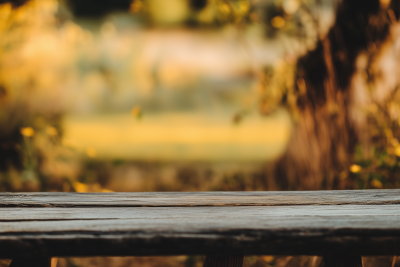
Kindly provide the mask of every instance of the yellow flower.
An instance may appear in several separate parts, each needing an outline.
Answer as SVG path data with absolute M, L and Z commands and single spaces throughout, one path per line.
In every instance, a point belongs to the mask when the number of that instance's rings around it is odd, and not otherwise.
M 395 148 L 395 152 L 396 156 L 400 157 L 400 146 L 398 146 Z
M 73 183 L 74 188 L 76 192 L 81 193 L 89 192 L 88 191 L 88 187 L 87 185 L 76 181 L 76 182 Z
M 28 137 L 32 137 L 33 136 L 35 132 L 33 128 L 29 127 L 24 127 L 20 129 L 20 133 L 24 136 Z
M 382 182 L 381 182 L 378 180 L 375 179 L 371 181 L 371 185 L 376 188 L 380 189 L 384 187 L 383 186 Z
M 359 173 L 357 172 L 361 171 L 361 166 L 354 164 L 350 167 L 350 171 L 354 173 Z
M 271 25 L 275 28 L 281 28 L 285 26 L 285 19 L 283 17 L 279 16 L 275 16 L 271 21 Z

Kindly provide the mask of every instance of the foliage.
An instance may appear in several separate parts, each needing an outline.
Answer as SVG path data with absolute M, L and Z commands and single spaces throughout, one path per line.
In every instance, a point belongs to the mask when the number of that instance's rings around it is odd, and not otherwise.
M 29 191 L 48 190 L 81 191 L 103 191 L 109 182 L 95 169 L 105 165 L 111 175 L 117 167 L 108 161 L 95 159 L 96 151 L 91 148 L 80 148 L 64 139 L 63 116 L 77 99 L 68 99 L 65 92 L 76 91 L 84 85 L 87 94 L 100 103 L 111 102 L 109 96 L 120 91 L 123 86 L 117 80 L 123 76 L 131 76 L 126 84 L 132 84 L 141 77 L 131 75 L 129 59 L 124 67 L 118 67 L 103 50 L 93 51 L 90 47 L 94 42 L 109 45 L 106 39 L 115 35 L 116 29 L 107 11 L 116 12 L 118 18 L 129 18 L 129 24 L 146 29 L 184 29 L 188 31 L 235 31 L 239 41 L 246 45 L 246 38 L 255 32 L 261 32 L 262 39 L 279 47 L 279 59 L 271 64 L 254 67 L 250 74 L 258 79 L 256 90 L 258 101 L 251 104 L 266 116 L 283 107 L 290 111 L 294 122 L 300 124 L 304 115 L 305 99 L 312 99 L 314 93 L 325 90 L 311 86 L 310 79 L 303 74 L 311 72 L 304 68 L 307 56 L 314 58 L 321 57 L 322 41 L 328 39 L 333 19 L 334 1 L 302 0 L 277 0 L 273 1 L 227 0 L 192 1 L 180 0 L 166 1 L 162 0 L 106 1 L 102 4 L 85 1 L 36 1 L 32 0 L 0 5 L 0 109 L 0 191 Z M 381 56 L 379 52 L 385 39 L 378 41 L 370 40 L 366 41 L 368 63 L 365 69 L 364 82 L 369 100 L 356 107 L 365 119 L 360 131 L 370 133 L 368 137 L 359 138 L 356 151 L 349 149 L 351 156 L 345 163 L 331 167 L 334 178 L 331 188 L 393 188 L 400 187 L 398 173 L 400 152 L 399 143 L 399 94 L 397 89 L 380 101 L 372 101 L 379 88 L 379 67 L 375 66 Z M 185 178 L 199 172 L 198 179 L 208 179 L 206 174 L 210 167 L 184 166 L 177 164 L 175 185 L 152 183 L 146 186 L 146 190 L 197 190 L 259 190 L 272 189 L 269 177 L 272 167 L 242 172 L 219 172 L 214 181 L 203 183 Z M 398 10 L 382 1 L 381 6 L 374 7 L 379 11 L 359 30 L 372 36 L 384 35 L 390 22 L 395 23 Z M 334 102 L 326 107 L 333 117 L 339 117 L 341 106 Z M 141 106 L 128 107 L 135 119 L 144 115 Z M 141 170 L 143 164 L 139 162 L 123 162 L 118 165 L 129 166 L 136 170 Z M 248 108 L 240 111 L 233 118 L 233 122 L 241 122 L 248 112 Z M 340 49 L 333 61 L 345 60 Z M 93 84 L 106 88 L 100 93 L 93 90 Z M 281 189 L 296 189 L 296 184 L 281 186 Z M 361 51 L 358 47 L 351 60 L 355 60 Z M 319 77 L 320 73 L 311 71 L 312 78 Z M 352 70 L 336 68 L 347 73 L 352 74 Z M 159 165 L 155 162 L 149 164 L 149 169 Z M 121 68 L 127 68 L 126 73 L 120 74 Z M 94 64 L 92 58 L 100 58 Z M 165 96 L 160 94 L 160 99 L 166 100 Z
M 304 122 L 304 107 L 321 105 L 325 109 L 312 109 L 311 115 L 313 119 L 325 110 L 329 122 L 314 121 L 316 131 L 326 124 L 333 124 L 344 108 L 358 114 L 352 123 L 359 136 L 355 145 L 347 151 L 350 155 L 343 164 L 329 165 L 329 170 L 324 169 L 324 185 L 318 184 L 317 188 L 344 189 L 400 188 L 400 92 L 398 83 L 381 97 L 387 78 L 382 73 L 384 52 L 396 41 L 380 36 L 387 34 L 389 25 L 396 25 L 399 11 L 394 5 L 396 1 L 367 1 L 375 4 L 372 9 L 373 15 L 358 28 L 350 27 L 345 38 L 347 43 L 353 43 L 354 38 L 361 41 L 352 53 L 332 42 L 333 59 L 337 76 L 334 81 L 342 89 L 354 88 L 354 80 L 364 89 L 362 100 L 345 94 L 346 105 L 325 102 L 325 84 L 314 86 L 313 80 L 324 81 L 326 68 L 323 41 L 336 32 L 328 29 L 334 24 L 333 11 L 337 1 L 307 0 L 276 0 L 272 1 L 232 0 L 127 0 L 109 1 L 69 0 L 62 1 L 40 0 L 24 1 L 20 0 L 4 1 L 0 5 L 0 191 L 51 191 L 108 192 L 110 188 L 114 190 L 145 191 L 245 190 L 298 189 L 302 185 L 294 183 L 277 186 L 273 163 L 261 165 L 217 166 L 205 163 L 190 164 L 97 159 L 94 148 L 83 148 L 64 138 L 63 119 L 72 102 L 80 102 L 76 98 L 71 101 L 64 92 L 77 90 L 83 83 L 88 90 L 80 93 L 90 94 L 95 102 L 110 101 L 112 93 L 118 92 L 123 87 L 117 80 L 123 76 L 131 76 L 127 83 L 132 84 L 139 78 L 125 65 L 128 71 L 122 74 L 106 50 L 92 51 L 92 44 L 111 45 L 106 39 L 115 36 L 116 29 L 108 12 L 112 11 L 119 18 L 129 18 L 130 25 L 147 29 L 202 31 L 236 32 L 235 38 L 246 46 L 247 35 L 261 32 L 262 39 L 279 47 L 279 59 L 271 64 L 258 66 L 250 73 L 257 78 L 257 100 L 254 104 L 261 114 L 268 116 L 284 106 L 289 111 L 297 126 Z M 245 258 L 245 266 L 317 266 L 321 260 L 317 257 L 258 256 Z M 201 266 L 203 257 L 192 256 L 164 259 L 108 259 L 102 263 L 127 266 L 131 264 L 194 267 Z M 396 258 L 388 257 L 376 258 L 364 258 L 364 266 L 382 266 L 396 263 Z M 98 259 L 60 259 L 59 266 L 84 266 L 88 263 L 99 264 Z M 147 116 L 138 104 L 125 108 L 137 119 Z M 347 68 L 339 64 L 348 61 L 364 61 L 361 67 Z M 352 9 L 362 12 L 370 5 L 354 0 Z M 235 115 L 233 121 L 238 122 L 246 119 L 248 108 Z M 93 89 L 93 84 L 107 88 L 103 96 Z M 348 27 L 346 18 L 338 17 L 342 27 Z M 134 43 L 121 38 L 128 43 L 127 48 L 139 49 Z M 284 169 L 298 171 L 293 165 L 285 164 Z M 308 68 L 308 62 L 316 62 L 317 68 Z M 9 261 L 1 260 L 0 266 L 8 266 Z M 115 47 L 115 55 L 125 47 Z M 329 140 L 334 148 L 339 145 Z M 298 156 L 303 151 L 294 151 Z
M 380 70 L 392 62 L 383 60 L 390 53 L 395 53 L 393 49 L 387 48 L 394 44 L 396 34 L 392 32 L 398 20 L 399 2 L 371 1 L 367 3 L 355 1 L 342 1 L 337 7 L 336 22 L 326 35 L 318 31 L 318 21 L 313 25 L 318 35 L 317 47 L 298 59 L 292 84 L 291 97 L 283 97 L 281 102 L 294 111 L 294 117 L 300 118 L 297 129 L 286 154 L 278 164 L 276 175 L 282 177 L 283 183 L 292 188 L 299 186 L 304 189 L 365 188 L 398 187 L 396 168 L 397 160 L 392 151 L 397 144 L 393 136 L 393 127 L 398 128 L 398 122 L 384 114 L 393 114 L 398 100 L 394 97 L 399 83 L 388 85 L 389 74 Z M 354 155 L 356 142 L 363 148 L 362 156 Z M 378 105 L 380 110 L 375 114 L 371 114 L 366 107 Z M 361 170 L 368 165 L 365 174 L 360 176 Z M 381 142 L 389 137 L 390 142 Z M 308 144 L 308 150 L 301 144 Z M 359 61 L 365 62 L 361 68 Z M 294 170 L 288 169 L 287 166 L 292 166 Z M 371 162 L 366 166 L 365 161 Z M 383 176 L 383 169 L 387 172 Z M 391 101 L 386 101 L 391 97 Z

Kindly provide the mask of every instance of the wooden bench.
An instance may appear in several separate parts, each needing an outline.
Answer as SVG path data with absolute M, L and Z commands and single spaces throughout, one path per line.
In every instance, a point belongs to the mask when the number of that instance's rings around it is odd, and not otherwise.
M 242 267 L 244 255 L 322 255 L 326 266 L 362 266 L 361 255 L 400 255 L 400 190 L 366 190 L 364 191 L 315 191 L 293 192 L 221 192 L 175 193 L 0 193 L 0 258 L 13 259 L 11 266 L 50 266 L 50 257 L 89 256 L 167 255 L 202 254 L 207 255 L 204 265 L 208 267 L 213 266 Z

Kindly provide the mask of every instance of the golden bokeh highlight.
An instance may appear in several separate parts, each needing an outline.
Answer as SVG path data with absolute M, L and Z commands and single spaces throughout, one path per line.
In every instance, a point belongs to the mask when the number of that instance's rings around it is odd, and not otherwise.
M 35 132 L 33 128 L 31 127 L 24 127 L 20 129 L 20 133 L 24 136 L 26 137 L 30 137 L 34 136 Z
M 275 28 L 279 29 L 285 26 L 286 22 L 286 20 L 281 16 L 275 16 L 271 21 L 271 25 Z
M 350 171 L 354 173 L 357 173 L 361 171 L 361 166 L 354 164 L 350 166 Z

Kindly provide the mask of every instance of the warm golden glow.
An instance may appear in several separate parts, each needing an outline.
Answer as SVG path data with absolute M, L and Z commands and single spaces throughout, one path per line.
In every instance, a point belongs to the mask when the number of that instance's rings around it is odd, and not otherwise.
M 352 166 L 351 164 L 350 170 L 351 172 L 356 173 L 360 172 L 361 170 L 361 166 L 354 164 Z
M 22 135 L 28 137 L 32 137 L 35 133 L 34 129 L 30 127 L 22 127 L 20 131 Z
M 277 29 L 284 27 L 286 23 L 286 22 L 284 18 L 280 16 L 278 16 L 274 17 L 271 21 L 271 25 L 275 28 L 279 28 Z
M 228 117 L 213 118 L 198 114 L 172 114 L 148 115 L 142 120 L 135 120 L 129 115 L 112 115 L 100 117 L 77 118 L 71 117 L 66 119 L 66 127 L 65 140 L 72 140 L 80 148 L 91 147 L 85 152 L 90 156 L 143 159 L 160 160 L 248 160 L 263 160 L 275 157 L 283 151 L 290 136 L 291 127 L 290 118 L 282 111 L 274 118 L 247 118 L 238 125 L 233 124 Z

